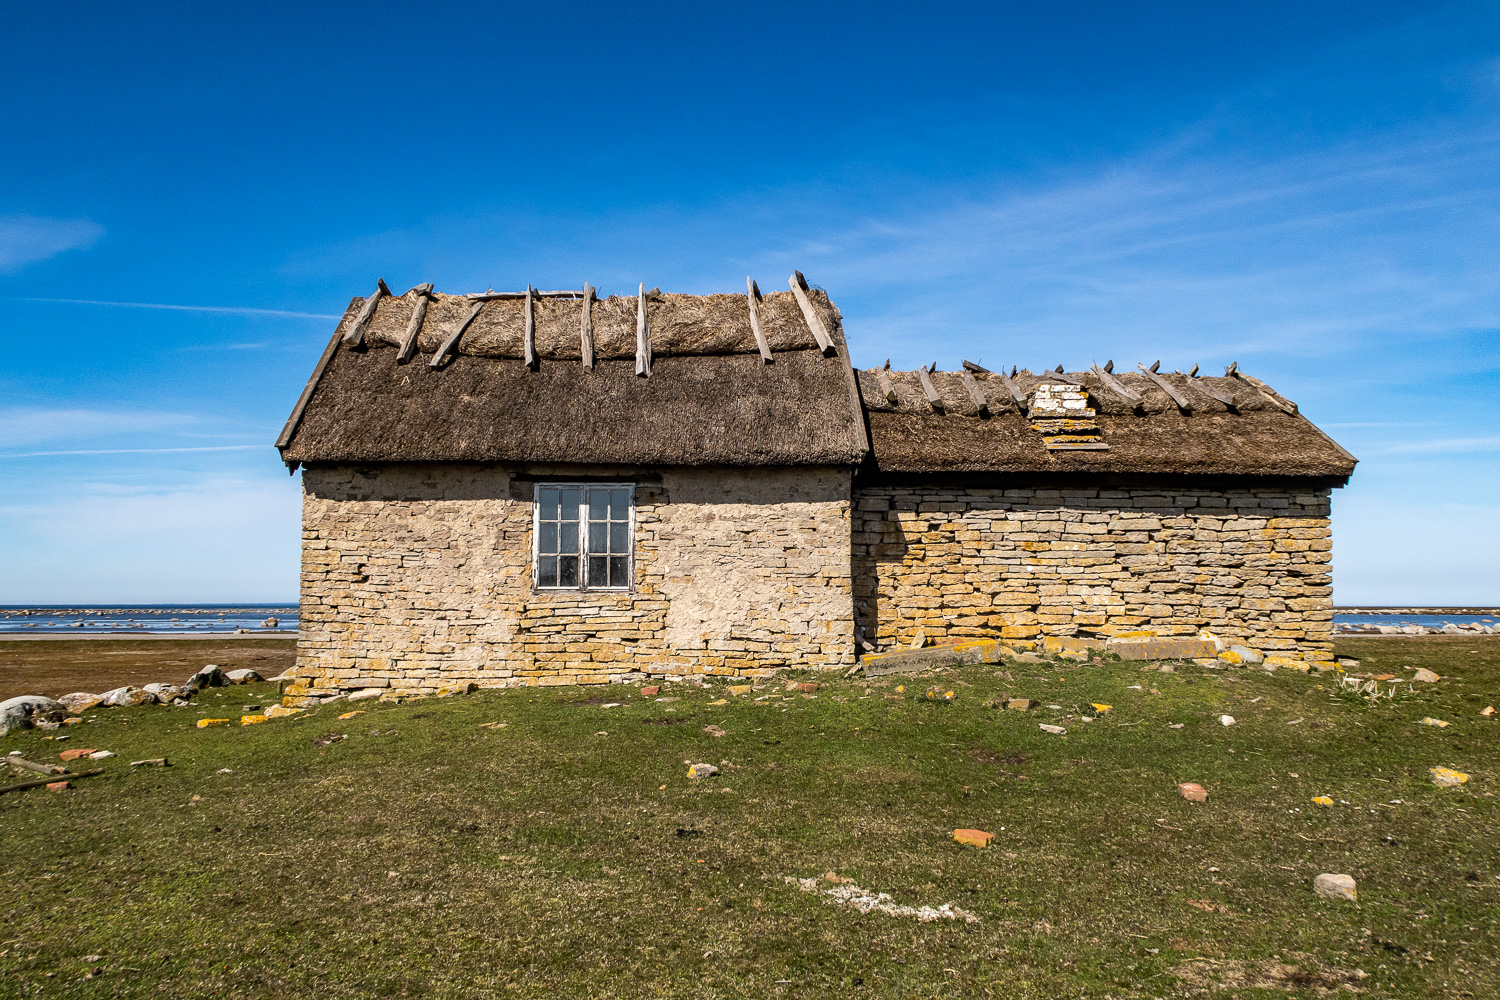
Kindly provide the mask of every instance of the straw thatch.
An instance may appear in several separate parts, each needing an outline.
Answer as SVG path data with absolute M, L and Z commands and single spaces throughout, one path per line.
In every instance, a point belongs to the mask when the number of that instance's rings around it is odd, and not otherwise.
M 646 296 L 652 355 L 720 355 L 756 352 L 746 294 L 695 295 L 654 293 Z M 515 359 L 524 357 L 524 301 L 510 299 L 485 302 L 480 312 L 461 337 L 457 353 L 481 357 Z M 549 298 L 533 300 L 536 350 L 541 360 L 581 360 L 580 333 L 583 299 Z M 611 296 L 593 301 L 590 309 L 596 359 L 634 358 L 636 350 L 637 296 Z M 763 329 L 773 353 L 817 346 L 792 292 L 765 293 L 759 307 Z M 463 296 L 434 294 L 429 302 L 416 347 L 420 353 L 431 355 L 468 317 L 474 303 Z M 380 299 L 365 337 L 369 346 L 401 345 L 418 296 L 411 293 Z M 809 295 L 831 329 L 836 312 L 824 293 L 814 288 Z
M 1107 451 L 1047 451 L 1043 438 L 1016 406 L 998 374 L 974 373 L 991 413 L 981 417 L 958 373 L 935 372 L 928 376 L 942 401 L 942 413 L 930 405 L 915 373 L 887 372 L 898 399 L 893 406 L 882 393 L 876 371 L 859 372 L 861 395 L 868 414 L 873 469 L 889 473 L 986 472 L 1116 473 L 1347 478 L 1356 461 L 1300 414 L 1289 415 L 1248 382 L 1235 378 L 1192 379 L 1180 374 L 1163 375 L 1192 405 L 1192 412 L 1184 415 L 1164 391 L 1138 372 L 1120 372 L 1114 377 L 1143 398 L 1138 406 L 1103 387 L 1093 373 L 1071 373 L 1084 381 Z M 1234 395 L 1237 405 L 1231 408 L 1194 389 L 1195 380 Z M 1012 379 L 1026 397 L 1046 378 L 1022 371 Z

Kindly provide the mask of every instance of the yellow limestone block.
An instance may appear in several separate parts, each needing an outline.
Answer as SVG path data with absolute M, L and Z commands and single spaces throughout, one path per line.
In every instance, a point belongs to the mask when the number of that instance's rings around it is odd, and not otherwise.
M 1316 796 L 1311 800 L 1316 804 L 1323 807 L 1330 808 L 1335 804 L 1331 797 L 1327 796 Z
M 1245 662 L 1243 656 L 1239 653 L 1232 650 L 1225 650 L 1217 654 L 1217 659 L 1230 664 L 1237 665 L 1241 665 Z
M 271 719 L 296 715 L 304 711 L 300 708 L 292 708 L 273 705 L 265 711 L 265 718 Z
M 995 834 L 975 829 L 954 829 L 954 840 L 958 843 L 981 848 L 988 847 L 991 841 L 995 838 Z
M 727 688 L 730 694 L 737 697 L 749 694 L 752 690 L 752 685 L 734 685 Z
M 220 726 L 227 726 L 232 723 L 232 719 L 211 719 L 205 718 L 197 721 L 197 728 L 206 728 Z
M 723 705 L 727 703 L 727 699 L 718 699 L 707 704 L 712 706 L 716 706 Z
M 1092 708 L 1096 710 L 1097 713 L 1102 714 L 1108 713 L 1112 710 L 1112 706 L 1107 704 L 1091 703 Z
M 241 716 L 240 725 L 245 726 L 263 723 L 267 721 L 267 716 L 263 714 L 247 714 Z
M 1430 769 L 1430 773 L 1435 784 L 1444 787 L 1454 787 L 1469 781 L 1470 775 L 1446 767 L 1438 766 Z
M 1426 717 L 1421 720 L 1419 724 L 1441 728 L 1445 728 L 1451 725 L 1449 722 L 1430 717 Z
M 360 714 L 364 714 L 363 710 L 354 710 L 342 714 L 337 717 L 340 720 L 348 720 Z

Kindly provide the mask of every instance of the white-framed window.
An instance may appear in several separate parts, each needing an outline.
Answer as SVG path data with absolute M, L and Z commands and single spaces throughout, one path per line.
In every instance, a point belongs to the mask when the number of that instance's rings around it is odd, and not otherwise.
M 634 485 L 626 483 L 594 484 L 550 483 L 535 486 L 534 559 L 534 582 L 538 590 L 630 590 L 632 576 L 633 503 Z

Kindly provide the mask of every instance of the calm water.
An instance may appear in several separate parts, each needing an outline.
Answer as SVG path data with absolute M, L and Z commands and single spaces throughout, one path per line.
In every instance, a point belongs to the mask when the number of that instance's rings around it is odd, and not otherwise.
M 1490 615 L 1427 615 L 1395 614 L 1391 615 L 1371 614 L 1351 614 L 1335 613 L 1334 624 L 1409 625 L 1407 624 L 1439 627 L 1445 624 L 1459 625 L 1476 623 L 1488 625 L 1500 623 L 1500 616 Z
M 298 605 L 208 605 L 114 606 L 36 607 L 0 606 L 0 633 L 131 634 L 177 634 L 234 632 L 239 629 L 295 635 L 298 625 Z M 278 619 L 277 625 L 269 627 L 262 623 L 271 618 Z

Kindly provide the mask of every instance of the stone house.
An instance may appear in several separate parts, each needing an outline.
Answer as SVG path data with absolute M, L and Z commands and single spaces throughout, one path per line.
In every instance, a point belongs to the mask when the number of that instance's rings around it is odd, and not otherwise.
M 428 691 L 453 683 L 553 685 L 681 676 L 761 677 L 787 666 L 851 667 L 862 650 L 978 638 L 1103 638 L 1129 632 L 1193 636 L 1201 633 L 1311 661 L 1332 657 L 1329 491 L 1346 483 L 1356 461 L 1267 385 L 1233 369 L 1223 377 L 1139 371 L 992 372 L 967 362 L 956 372 L 853 370 L 837 307 L 796 273 L 787 292 L 694 296 L 648 291 L 599 299 L 592 290 L 444 296 L 423 285 L 397 297 L 385 288 L 349 305 L 277 443 L 286 464 L 303 470 L 303 545 L 298 673 L 307 696 L 380 686 Z

